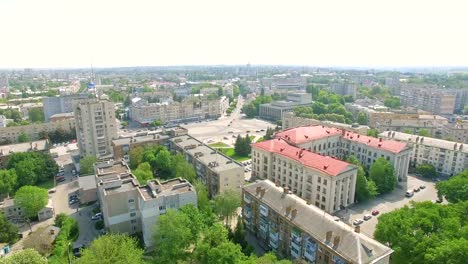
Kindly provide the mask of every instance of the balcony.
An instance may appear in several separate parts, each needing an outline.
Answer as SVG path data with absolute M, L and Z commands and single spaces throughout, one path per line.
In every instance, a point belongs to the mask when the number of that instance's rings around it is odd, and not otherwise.
M 268 208 L 264 205 L 260 205 L 260 214 L 265 217 L 269 216 L 268 215 Z
M 304 257 L 306 258 L 310 261 L 313 262 L 315 259 L 315 257 L 317 245 L 315 242 L 312 242 L 308 240 L 307 241 L 305 244 L 305 246 Z
M 300 258 L 299 257 L 300 253 L 299 255 L 300 250 L 296 250 L 292 248 L 291 249 L 291 257 L 294 259 Z
M 267 223 L 263 223 L 261 222 L 259 226 L 259 230 L 263 233 L 267 233 L 268 229 L 268 225 Z
M 277 233 L 273 233 L 271 232 L 270 231 L 269 236 L 270 241 L 272 241 L 276 243 L 278 242 L 279 238 L 279 233 L 275 232 Z
M 248 207 L 244 207 L 243 214 L 244 218 L 249 219 L 253 218 L 252 217 L 252 212 L 250 208 Z
M 275 241 L 270 238 L 269 245 L 272 249 L 276 250 L 278 247 L 278 240 L 275 240 Z
M 244 201 L 249 204 L 251 203 L 251 197 L 249 195 L 245 194 L 244 195 Z

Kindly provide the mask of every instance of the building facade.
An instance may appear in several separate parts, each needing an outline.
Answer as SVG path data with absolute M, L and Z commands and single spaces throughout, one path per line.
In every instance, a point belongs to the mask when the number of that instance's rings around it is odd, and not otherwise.
M 437 89 L 424 88 L 402 87 L 400 93 L 400 99 L 402 104 L 406 106 L 416 107 L 416 108 L 436 114 L 453 114 L 455 109 L 456 95 L 450 93 L 443 90 Z
M 356 123 L 351 125 L 347 124 L 328 121 L 323 121 L 309 118 L 305 118 L 296 116 L 293 112 L 288 112 L 283 114 L 282 124 L 282 128 L 285 129 L 297 127 L 302 126 L 308 126 L 321 125 L 329 127 L 333 127 L 343 129 L 357 133 L 362 135 L 366 135 L 370 127 L 366 126 L 360 125 Z
M 154 225 L 160 215 L 165 214 L 167 209 L 171 209 L 176 210 L 185 205 L 190 204 L 197 207 L 197 197 L 195 189 L 188 181 L 180 178 L 173 179 L 162 182 L 155 180 L 149 180 L 145 186 L 139 185 L 134 175 L 132 175 L 127 165 L 123 162 L 107 162 L 95 165 L 95 173 L 97 188 L 97 192 L 102 211 L 104 223 L 107 230 L 112 233 L 124 233 L 133 234 L 138 232 L 142 232 L 145 245 L 148 247 L 152 245 L 152 237 Z
M 115 107 L 113 103 L 106 100 L 88 99 L 86 100 L 75 101 L 74 113 L 76 125 L 76 132 L 79 150 L 82 157 L 87 156 L 106 157 L 112 155 L 112 139 L 117 139 L 117 124 L 115 116 Z
M 263 119 L 275 121 L 282 120 L 284 114 L 293 111 L 295 107 L 310 105 L 312 101 L 311 94 L 307 93 L 299 92 L 289 92 L 287 95 L 287 101 L 275 101 L 270 103 L 264 104 L 259 105 L 259 116 Z
M 36 123 L 28 125 L 19 126 L 15 126 L 0 128 L 0 141 L 18 142 L 18 137 L 23 133 L 27 135 L 30 140 L 37 140 L 43 138 L 44 133 L 52 133 L 58 130 L 61 130 L 66 133 L 70 133 L 75 130 L 75 120 L 73 119 L 60 120 L 62 121 L 43 123 Z
M 309 126 L 307 127 L 299 127 L 279 132 L 274 136 L 284 140 L 290 145 L 308 150 L 315 153 L 344 159 L 350 155 L 354 155 L 357 159 L 361 161 L 362 165 L 368 170 L 378 158 L 383 157 L 393 165 L 398 182 L 406 182 L 411 150 L 406 143 L 399 142 L 392 140 L 384 140 L 381 138 L 376 138 L 358 134 L 342 129 L 333 128 L 322 126 Z
M 458 122 L 454 124 L 448 124 L 444 126 L 442 134 L 444 138 L 449 138 L 452 140 L 450 141 L 462 142 L 466 144 L 468 144 L 468 121 L 464 121 L 466 122 Z
M 35 152 L 41 152 L 45 153 L 49 152 L 49 142 L 46 140 L 37 140 L 39 141 L 34 141 L 30 142 L 14 144 L 0 146 L 0 169 L 6 168 L 11 154 L 15 153 L 26 152 L 34 151 Z
M 415 135 L 392 131 L 388 131 L 378 135 L 382 137 L 407 143 L 412 150 L 412 154 L 410 158 L 410 163 L 412 167 L 422 164 L 430 164 L 434 166 L 439 174 L 447 176 L 452 176 L 458 174 L 468 167 L 468 145 L 460 143 L 427 137 L 423 137 Z
M 356 96 L 357 89 L 355 84 L 351 83 L 332 83 L 330 86 L 330 91 L 334 93 L 346 96 L 347 95 L 352 96 L 354 99 Z
M 294 194 L 290 194 L 288 189 L 279 187 L 269 180 L 264 180 L 243 187 L 242 211 L 243 219 L 247 230 L 256 236 L 258 241 L 266 250 L 270 250 L 283 257 L 293 260 L 302 260 L 308 263 L 345 264 L 358 263 L 366 264 L 373 263 L 385 264 L 390 263 L 390 257 L 394 250 L 360 233 L 359 225 L 355 229 L 337 220 L 332 216 L 315 207 L 308 204 Z
M 234 190 L 240 192 L 244 182 L 244 177 L 245 173 L 242 165 L 212 148 L 204 144 L 198 140 L 188 135 L 176 137 L 169 139 L 169 148 L 174 153 L 179 153 L 183 155 L 187 161 L 195 167 L 196 174 L 207 187 L 210 196 L 212 197 L 227 190 Z
M 74 94 L 72 95 L 67 95 L 56 97 L 49 97 L 43 98 L 43 109 L 44 113 L 45 121 L 48 122 L 51 116 L 56 115 L 54 114 L 70 113 L 74 111 L 73 106 L 73 101 L 80 99 L 88 99 L 88 94 Z

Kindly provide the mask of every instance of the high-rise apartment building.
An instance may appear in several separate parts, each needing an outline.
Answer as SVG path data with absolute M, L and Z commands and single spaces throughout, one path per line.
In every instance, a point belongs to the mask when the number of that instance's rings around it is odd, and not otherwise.
M 353 97 L 354 98 L 356 97 L 357 89 L 355 84 L 351 83 L 332 83 L 329 90 L 334 93 L 342 95 L 349 95 Z
M 78 145 L 82 157 L 87 156 L 106 157 L 112 155 L 112 139 L 117 139 L 117 124 L 115 116 L 115 107 L 113 103 L 106 100 L 88 99 L 84 100 L 75 101 L 74 112 Z
M 422 110 L 430 112 L 434 114 L 453 114 L 455 109 L 456 95 L 447 91 L 440 89 L 420 88 L 405 87 L 401 88 L 400 97 L 401 103 L 406 106 L 416 107 Z
M 339 221 L 334 217 L 307 203 L 295 195 L 289 193 L 289 190 L 276 186 L 273 182 L 266 180 L 247 185 L 243 189 L 242 209 L 243 213 L 243 220 L 247 229 L 254 234 L 259 242 L 267 251 L 271 250 L 282 257 L 305 261 L 305 263 L 342 264 L 360 263 L 365 264 L 385 264 L 390 263 L 390 257 L 393 252 L 392 249 L 361 233 L 359 226 L 353 228 Z

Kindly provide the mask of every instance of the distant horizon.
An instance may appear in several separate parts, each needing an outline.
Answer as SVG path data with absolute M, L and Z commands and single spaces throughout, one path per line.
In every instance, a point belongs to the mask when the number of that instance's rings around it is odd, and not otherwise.
M 0 45 L 0 69 L 34 68 L 39 69 L 79 69 L 93 66 L 97 68 L 194 66 L 217 65 L 294 65 L 308 67 L 378 69 L 468 67 L 468 29 L 467 2 L 463 0 L 430 0 L 420 1 L 390 0 L 330 0 L 326 1 L 292 0 L 287 2 L 262 0 L 226 0 L 222 1 L 208 0 L 191 1 L 187 0 L 157 1 L 149 0 L 67 0 L 1 0 L 0 28 L 3 36 Z

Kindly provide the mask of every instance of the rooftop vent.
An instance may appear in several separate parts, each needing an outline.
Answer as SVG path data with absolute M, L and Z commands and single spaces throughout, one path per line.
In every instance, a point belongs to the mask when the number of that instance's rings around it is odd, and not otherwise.
M 383 144 L 378 144 L 379 149 L 382 145 Z
M 286 194 L 288 194 L 289 190 L 289 188 L 287 186 L 283 188 L 283 192 Z
M 334 248 L 336 249 L 339 245 L 340 241 L 340 237 L 339 236 L 335 236 L 333 242 L 333 248 Z
M 259 186 L 257 187 L 256 188 L 256 194 L 258 195 L 260 193 L 261 189 L 261 187 Z
M 288 214 L 290 213 L 292 208 L 290 207 L 292 206 L 288 206 L 287 208 L 286 206 L 286 215 L 290 215 Z
M 379 142 L 382 142 L 384 140 L 381 138 L 379 138 Z
M 295 218 L 297 214 L 297 209 L 293 209 L 291 212 L 291 218 Z
M 306 135 L 303 136 L 307 139 L 308 139 L 308 136 Z
M 331 240 L 333 233 L 332 231 L 328 231 L 327 233 L 326 231 L 326 238 L 325 243 L 328 244 L 332 241 Z
M 325 170 L 327 170 L 329 166 L 328 165 L 324 165 L 323 168 Z
M 280 148 L 280 152 L 284 151 L 285 148 Z

